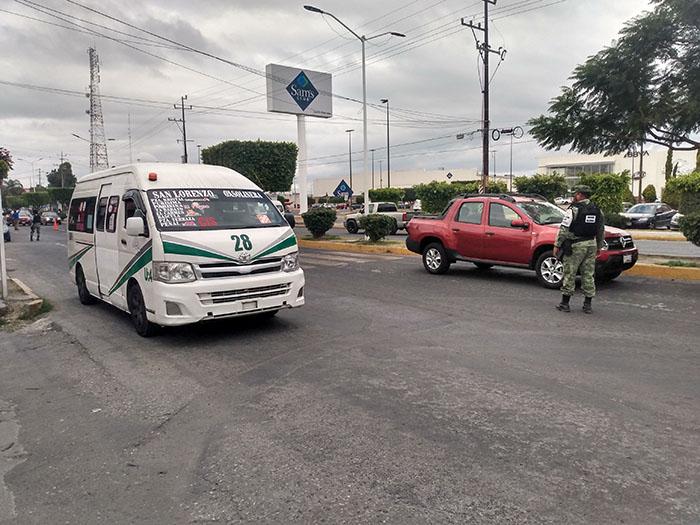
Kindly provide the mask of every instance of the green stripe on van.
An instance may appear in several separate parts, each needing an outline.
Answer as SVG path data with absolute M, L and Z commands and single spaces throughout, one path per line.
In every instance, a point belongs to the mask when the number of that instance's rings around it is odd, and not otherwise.
M 72 269 L 76 264 L 92 247 L 94 246 L 90 245 L 81 249 L 77 252 L 72 255 L 68 257 L 69 267 Z
M 253 260 L 256 260 L 271 254 L 289 247 L 295 246 L 297 244 L 296 237 L 292 234 L 291 236 L 281 241 L 275 245 L 262 252 L 254 257 Z
M 238 262 L 237 260 L 222 254 L 187 245 L 185 245 L 167 241 L 163 241 L 163 247 L 164 253 L 171 254 L 196 256 L 208 258 L 221 259 L 234 262 Z
M 118 289 L 130 278 L 146 265 L 152 261 L 152 241 L 148 241 L 130 261 L 125 267 L 117 278 L 115 283 L 108 292 L 108 296 L 115 292 Z

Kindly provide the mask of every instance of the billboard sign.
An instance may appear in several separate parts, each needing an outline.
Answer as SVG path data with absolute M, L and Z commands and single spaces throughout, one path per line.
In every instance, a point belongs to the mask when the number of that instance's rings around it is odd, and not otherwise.
M 267 111 L 325 118 L 332 118 L 332 78 L 330 74 L 303 69 L 293 68 L 269 63 L 266 67 L 267 87 Z
M 353 192 L 351 188 L 343 178 L 332 194 L 336 197 L 345 197 L 347 200 L 353 196 Z

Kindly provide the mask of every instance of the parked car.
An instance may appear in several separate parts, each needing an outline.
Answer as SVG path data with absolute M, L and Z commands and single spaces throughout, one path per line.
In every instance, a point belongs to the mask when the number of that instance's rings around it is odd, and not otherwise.
M 623 202 L 622 204 L 622 208 L 623 212 L 625 212 L 629 210 L 634 204 L 630 202 Z
M 4 242 L 11 242 L 11 231 L 5 218 L 6 217 L 2 217 L 2 228 L 4 240 Z
M 560 225 L 565 215 L 560 208 L 537 197 L 515 195 L 477 195 L 457 198 L 452 201 L 440 217 L 415 217 L 408 224 L 406 245 L 409 250 L 422 255 L 424 268 L 431 274 L 441 274 L 447 272 L 452 264 L 460 261 L 471 262 L 484 271 L 496 265 L 535 270 L 539 283 L 548 288 L 560 288 L 563 277 L 563 264 L 553 254 L 553 248 Z M 605 245 L 596 261 L 596 276 L 602 280 L 612 280 L 635 265 L 638 257 L 638 252 L 630 235 L 626 231 L 605 226 Z
M 416 212 L 421 212 L 422 210 L 422 203 L 420 199 L 416 199 L 413 204 L 413 211 Z
M 18 225 L 23 226 L 31 226 L 31 225 L 33 221 L 33 217 L 30 211 L 24 209 L 19 211 Z
M 675 213 L 672 218 L 670 224 L 670 228 L 674 230 L 678 230 L 679 228 L 679 222 L 680 220 L 684 215 L 680 213 Z
M 48 211 L 41 214 L 41 225 L 47 225 L 51 224 L 52 225 L 56 222 L 60 225 L 62 222 L 60 216 L 55 212 Z
M 413 213 L 405 211 L 400 211 L 395 203 L 381 202 L 373 202 L 369 204 L 369 210 L 365 207 L 358 213 L 353 213 L 346 216 L 344 223 L 346 230 L 350 233 L 358 233 L 360 229 L 360 218 L 364 215 L 365 211 L 370 214 L 377 214 L 391 216 L 395 222 L 394 234 L 399 230 L 405 229 L 406 225 L 413 217 Z
M 670 228 L 672 218 L 678 212 L 664 203 L 641 203 L 633 206 L 619 215 L 629 220 L 628 226 L 634 228 L 649 228 L 654 229 L 660 227 L 665 227 Z

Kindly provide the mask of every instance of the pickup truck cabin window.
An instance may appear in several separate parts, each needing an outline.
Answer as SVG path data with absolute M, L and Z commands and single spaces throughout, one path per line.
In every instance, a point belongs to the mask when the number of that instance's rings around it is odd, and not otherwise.
M 482 220 L 483 202 L 466 202 L 461 205 L 457 218 L 457 222 L 472 224 L 481 224 Z
M 511 221 L 520 219 L 519 215 L 509 207 L 498 203 L 491 203 L 489 213 L 489 225 L 497 227 L 506 227 L 511 228 Z
M 379 206 L 378 204 L 377 212 L 381 213 L 382 212 L 397 212 L 397 208 L 396 205 L 392 204 L 380 204 Z

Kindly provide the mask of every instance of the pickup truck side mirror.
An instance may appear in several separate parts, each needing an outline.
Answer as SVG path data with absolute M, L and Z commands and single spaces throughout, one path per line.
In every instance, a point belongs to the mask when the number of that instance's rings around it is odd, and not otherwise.
M 530 225 L 526 222 L 520 219 L 516 219 L 511 221 L 511 227 L 516 228 L 520 228 L 524 230 L 528 230 Z
M 127 218 L 126 227 L 127 235 L 132 236 L 142 236 L 145 232 L 145 227 L 144 220 L 142 217 L 135 216 Z

